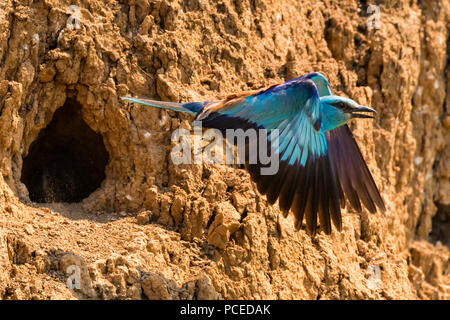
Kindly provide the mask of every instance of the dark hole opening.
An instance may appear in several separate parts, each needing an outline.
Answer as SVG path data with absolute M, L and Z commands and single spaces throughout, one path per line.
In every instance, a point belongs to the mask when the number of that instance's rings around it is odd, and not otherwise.
M 31 145 L 28 155 L 24 158 L 21 179 L 28 189 L 30 200 L 40 203 L 63 202 L 78 202 L 87 197 L 100 186 L 105 177 L 105 170 L 109 157 L 100 134 L 95 133 L 83 120 L 80 104 L 72 100 L 68 100 L 65 105 L 57 110 L 48 126 L 40 132 L 37 139 Z
M 432 231 L 430 235 L 431 241 L 435 243 L 435 242 L 439 241 L 445 245 L 450 246 L 450 205 L 445 205 L 437 203 L 438 208 L 437 212 L 433 218 L 432 223 Z

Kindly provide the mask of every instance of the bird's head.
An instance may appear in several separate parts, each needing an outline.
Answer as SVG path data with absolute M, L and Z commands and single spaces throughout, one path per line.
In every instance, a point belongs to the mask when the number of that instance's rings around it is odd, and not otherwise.
M 375 118 L 372 114 L 376 112 L 374 109 L 360 105 L 354 101 L 348 98 L 332 95 L 334 96 L 324 96 L 320 98 L 320 103 L 322 120 L 323 124 L 325 130 L 328 131 L 345 124 L 352 119 L 359 118 Z M 370 114 L 365 114 L 367 113 L 372 113 Z

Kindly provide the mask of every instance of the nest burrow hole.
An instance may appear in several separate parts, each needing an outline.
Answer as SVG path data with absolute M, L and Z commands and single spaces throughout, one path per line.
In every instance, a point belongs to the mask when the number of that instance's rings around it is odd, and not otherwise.
M 439 203 L 435 203 L 438 209 L 432 221 L 432 231 L 430 235 L 432 242 L 436 242 L 440 241 L 441 243 L 450 247 L 450 205 L 444 205 Z
M 27 187 L 31 201 L 39 203 L 66 202 L 72 203 L 79 202 L 88 196 L 100 186 L 105 177 L 105 169 L 109 159 L 102 136 L 91 129 L 82 118 L 82 105 L 71 99 L 66 101 L 65 105 L 56 110 L 50 123 L 39 134 L 37 138 L 31 145 L 28 153 L 23 160 L 21 180 Z

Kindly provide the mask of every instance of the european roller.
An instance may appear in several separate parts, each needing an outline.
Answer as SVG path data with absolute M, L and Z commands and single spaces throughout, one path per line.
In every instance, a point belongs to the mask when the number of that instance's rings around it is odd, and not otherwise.
M 268 202 L 273 204 L 278 200 L 279 207 L 286 217 L 291 210 L 295 218 L 296 228 L 300 228 L 305 219 L 308 233 L 315 235 L 319 219 L 321 229 L 327 234 L 331 234 L 331 220 L 338 231 L 342 229 L 341 207 L 344 208 L 346 197 L 357 212 L 361 212 L 363 204 L 370 212 L 375 213 L 378 208 L 385 212 L 385 206 L 376 185 L 347 123 L 353 119 L 373 118 L 374 109 L 362 106 L 350 99 L 332 94 L 329 82 L 322 74 L 314 72 L 262 90 L 244 92 L 230 95 L 223 100 L 214 101 L 183 103 L 165 102 L 146 99 L 122 98 L 124 100 L 150 106 L 195 114 L 195 121 L 201 121 L 203 127 L 218 129 L 222 131 L 229 129 L 264 129 L 270 132 L 278 128 L 276 139 L 269 133 L 266 138 L 269 146 L 276 141 L 279 164 L 277 172 L 269 176 L 261 174 L 262 163 L 246 163 L 246 168 L 261 194 L 266 195 Z

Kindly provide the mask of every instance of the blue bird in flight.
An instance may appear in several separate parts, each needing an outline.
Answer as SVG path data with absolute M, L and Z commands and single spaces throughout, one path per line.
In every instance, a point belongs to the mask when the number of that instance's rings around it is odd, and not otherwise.
M 344 97 L 333 95 L 329 83 L 321 73 L 313 72 L 262 90 L 244 92 L 230 95 L 223 100 L 217 101 L 182 103 L 167 102 L 123 97 L 124 100 L 150 106 L 195 114 L 196 121 L 201 121 L 203 127 L 219 129 L 223 132 L 228 129 L 253 129 L 279 130 L 278 143 L 279 169 L 274 175 L 262 175 L 260 169 L 265 166 L 259 162 L 255 164 L 246 162 L 246 168 L 261 194 L 265 194 L 269 203 L 273 204 L 278 200 L 279 206 L 285 217 L 292 210 L 298 230 L 305 219 L 308 234 L 314 235 L 317 231 L 318 219 L 322 230 L 327 234 L 331 234 L 331 221 L 340 232 L 342 228 L 341 208 L 345 207 L 345 198 L 358 213 L 362 211 L 361 201 L 370 212 L 375 213 L 378 209 L 385 211 L 385 206 L 375 183 L 356 142 L 347 124 L 351 119 L 372 118 L 373 109 L 359 105 L 354 101 Z M 269 133 L 266 139 L 269 147 L 274 140 Z

